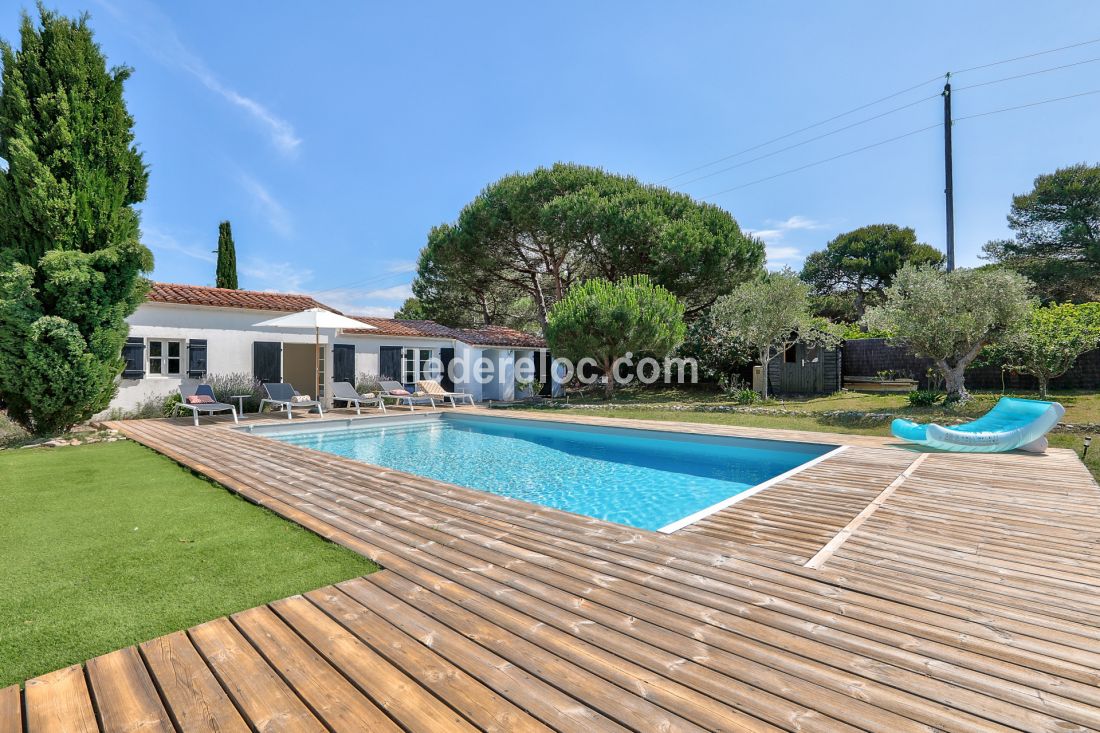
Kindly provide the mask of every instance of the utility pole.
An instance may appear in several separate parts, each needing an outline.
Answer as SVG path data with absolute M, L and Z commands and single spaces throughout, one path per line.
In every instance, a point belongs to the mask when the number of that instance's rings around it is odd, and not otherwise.
M 952 127 L 950 71 L 945 76 L 946 80 L 942 95 L 944 100 L 944 139 L 945 173 L 946 225 L 946 247 L 947 271 L 953 271 L 955 267 L 953 192 L 952 153 Z

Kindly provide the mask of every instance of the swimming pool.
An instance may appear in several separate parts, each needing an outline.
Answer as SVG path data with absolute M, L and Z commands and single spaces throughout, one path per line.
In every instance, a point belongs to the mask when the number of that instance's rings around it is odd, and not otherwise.
M 284 442 L 538 504 L 645 529 L 671 531 L 707 512 L 728 504 L 755 487 L 793 471 L 835 450 L 837 446 L 726 437 L 626 428 L 604 428 L 565 423 L 449 413 L 393 420 L 371 420 L 369 425 L 300 430 L 256 431 Z

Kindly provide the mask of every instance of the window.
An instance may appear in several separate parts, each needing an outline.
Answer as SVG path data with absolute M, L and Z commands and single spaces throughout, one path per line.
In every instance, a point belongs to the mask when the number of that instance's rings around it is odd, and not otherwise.
M 792 344 L 784 353 L 784 363 L 797 363 L 797 344 Z
M 429 349 L 404 349 L 402 366 L 403 380 L 404 384 L 411 384 L 423 379 L 433 379 L 438 377 L 438 360 L 433 358 L 433 351 Z
M 148 375 L 179 376 L 181 371 L 182 342 L 177 340 L 149 340 Z

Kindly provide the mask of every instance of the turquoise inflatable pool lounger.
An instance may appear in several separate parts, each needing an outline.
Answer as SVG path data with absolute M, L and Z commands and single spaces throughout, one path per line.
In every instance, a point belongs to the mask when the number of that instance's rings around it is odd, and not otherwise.
M 947 451 L 966 452 L 1003 452 L 1017 449 L 1042 453 L 1047 447 L 1046 433 L 1058 424 L 1065 413 L 1064 406 L 1055 402 L 1003 397 L 987 414 L 969 423 L 945 428 L 935 423 L 918 424 L 908 420 L 896 419 L 892 422 L 891 431 L 894 436 L 903 440 Z

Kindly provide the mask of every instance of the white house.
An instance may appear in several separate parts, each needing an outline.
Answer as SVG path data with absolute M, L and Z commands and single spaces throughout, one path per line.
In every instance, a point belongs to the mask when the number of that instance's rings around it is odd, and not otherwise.
M 130 410 L 151 397 L 165 396 L 177 390 L 184 379 L 199 380 L 215 374 L 244 373 L 266 382 L 287 381 L 304 395 L 315 392 L 315 335 L 313 331 L 258 327 L 254 324 L 288 313 L 318 307 L 337 312 L 308 296 L 154 282 L 147 299 L 128 319 L 131 331 L 123 353 L 126 363 L 117 395 L 108 409 Z M 349 316 L 364 323 L 364 330 L 321 332 L 321 354 L 326 386 L 334 381 L 354 381 L 362 373 L 394 379 L 412 387 L 418 379 L 437 378 L 448 388 L 471 393 L 476 401 L 516 399 L 518 382 L 549 382 L 546 346 L 540 337 L 496 325 L 473 329 L 453 329 L 431 321 Z M 549 393 L 553 385 L 545 384 L 544 393 Z

